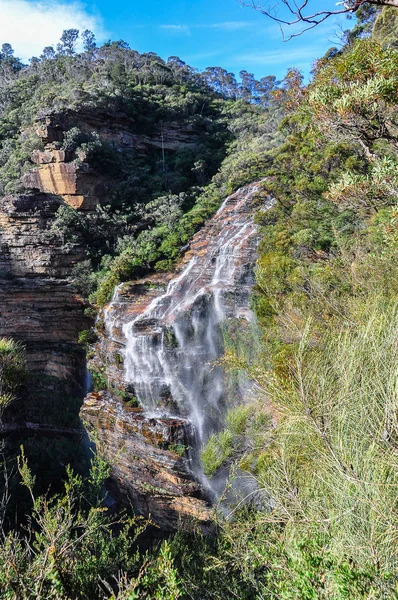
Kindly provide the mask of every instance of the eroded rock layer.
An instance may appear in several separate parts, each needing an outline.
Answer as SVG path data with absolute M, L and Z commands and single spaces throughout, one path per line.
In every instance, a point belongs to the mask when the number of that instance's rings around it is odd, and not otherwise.
M 65 133 L 72 128 L 77 128 L 82 134 L 89 135 L 94 134 L 118 152 L 133 151 L 138 155 L 145 155 L 151 152 L 173 152 L 182 148 L 195 148 L 198 143 L 198 136 L 190 125 L 173 122 L 164 122 L 159 130 L 151 134 L 137 133 L 134 119 L 121 113 L 117 114 L 101 113 L 81 110 L 77 113 L 71 110 L 60 114 L 47 115 L 37 120 L 36 132 L 41 139 L 45 151 L 36 150 L 32 156 L 32 160 L 37 166 L 23 176 L 23 183 L 26 188 L 61 196 L 64 201 L 75 209 L 90 211 L 94 210 L 98 203 L 106 201 L 108 192 L 106 175 L 93 169 L 85 154 L 81 154 L 77 157 L 73 151 L 66 151 L 61 147 L 65 139 Z
M 185 526 L 199 524 L 204 528 L 208 528 L 209 510 L 201 485 L 189 474 L 188 459 L 184 451 L 191 437 L 191 425 L 182 419 L 165 417 L 156 419 L 147 416 L 141 408 L 130 408 L 106 392 L 88 394 L 85 400 L 83 416 L 86 426 L 95 433 L 101 448 L 112 466 L 112 475 L 109 488 L 112 495 L 128 504 L 132 501 L 135 508 L 139 513 L 150 517 L 165 530 L 175 530 L 181 520 Z
M 84 314 L 84 303 L 70 284 L 69 278 L 74 267 L 83 257 L 82 249 L 76 244 L 64 246 L 62 240 L 50 232 L 52 221 L 59 206 L 63 204 L 63 199 L 57 196 L 44 194 L 8 196 L 0 200 L 0 336 L 5 336 L 20 340 L 26 346 L 28 364 L 31 377 L 37 376 L 36 381 L 40 384 L 61 386 L 65 394 L 73 393 L 84 385 L 85 363 L 84 351 L 78 343 L 78 332 L 89 327 L 91 322 Z M 36 384 L 30 391 L 31 396 L 36 390 Z M 41 415 L 45 422 L 47 415 Z M 25 408 L 29 411 L 29 402 Z

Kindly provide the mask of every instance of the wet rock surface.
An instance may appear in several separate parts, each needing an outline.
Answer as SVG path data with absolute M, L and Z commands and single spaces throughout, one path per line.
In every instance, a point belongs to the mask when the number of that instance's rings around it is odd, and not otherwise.
M 223 351 L 223 326 L 231 319 L 253 320 L 249 305 L 249 296 L 254 280 L 253 272 L 256 258 L 257 230 L 252 217 L 252 202 L 258 188 L 258 183 L 243 188 L 225 200 L 217 213 L 194 237 L 188 250 L 174 273 L 150 276 L 141 280 L 122 284 L 116 289 L 113 300 L 106 308 L 98 325 L 99 339 L 92 365 L 106 375 L 110 394 L 97 398 L 91 394 L 87 397 L 81 413 L 85 421 L 89 414 L 90 423 L 105 451 L 112 466 L 118 489 L 144 514 L 149 514 L 139 499 L 141 480 L 146 481 L 152 468 L 146 453 L 133 451 L 134 439 L 130 441 L 129 457 L 122 460 L 135 465 L 133 478 L 114 450 L 108 451 L 109 441 L 118 436 L 107 418 L 116 401 L 121 422 L 128 415 L 129 422 L 145 417 L 154 429 L 165 420 L 185 423 L 184 430 L 191 448 L 181 466 L 188 478 L 207 487 L 206 479 L 201 471 L 198 456 L 199 449 L 211 434 L 222 426 L 226 400 L 223 369 L 215 364 Z M 165 526 L 163 502 L 158 492 L 164 485 L 155 477 L 152 482 L 153 488 L 148 498 L 153 518 L 161 527 Z M 182 481 L 177 480 L 171 491 L 178 500 L 181 519 L 186 519 L 186 494 Z M 126 400 L 139 404 L 141 413 L 128 412 Z M 167 480 L 166 472 L 174 473 L 167 460 L 162 467 L 162 481 Z M 136 437 L 135 426 L 131 426 L 129 436 Z M 235 388 L 234 393 L 238 394 L 242 391 Z M 115 400 L 116 395 L 125 401 Z
M 112 467 L 109 492 L 120 501 L 127 503 L 132 502 L 137 512 L 150 518 L 164 530 L 175 530 L 182 519 L 185 526 L 200 524 L 205 530 L 209 525 L 209 507 L 201 487 L 189 474 L 187 467 L 188 458 L 185 450 L 191 437 L 191 424 L 183 419 L 165 417 L 156 419 L 146 416 L 142 409 L 129 407 L 106 392 L 88 394 L 86 398 L 82 416 L 87 429 L 100 441 L 100 445 Z

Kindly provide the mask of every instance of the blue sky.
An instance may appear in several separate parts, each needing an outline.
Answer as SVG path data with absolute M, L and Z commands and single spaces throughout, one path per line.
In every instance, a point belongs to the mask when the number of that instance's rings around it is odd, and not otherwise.
M 15 47 L 16 54 L 26 59 L 33 55 L 38 55 L 44 46 L 56 43 L 63 29 L 73 27 L 81 29 L 89 28 L 95 32 L 99 41 L 110 39 L 124 39 L 133 48 L 141 52 L 154 51 L 165 59 L 171 55 L 176 55 L 191 65 L 202 70 L 208 66 L 220 66 L 237 74 L 244 68 L 258 77 L 274 75 L 281 79 L 289 66 L 297 66 L 307 75 L 310 71 L 313 60 L 322 55 L 328 48 L 337 43 L 335 35 L 340 25 L 347 27 L 347 23 L 343 17 L 333 18 L 310 32 L 288 42 L 283 42 L 279 28 L 276 24 L 251 8 L 241 6 L 238 0 L 102 0 L 88 0 L 84 2 L 64 0 L 0 0 L 0 43 L 9 42 Z M 335 1 L 310 0 L 309 4 L 314 9 L 335 8 Z M 270 0 L 272 6 L 277 2 Z

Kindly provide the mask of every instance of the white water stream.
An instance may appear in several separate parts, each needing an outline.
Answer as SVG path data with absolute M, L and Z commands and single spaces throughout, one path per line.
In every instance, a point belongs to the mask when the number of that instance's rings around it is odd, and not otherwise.
M 123 331 L 126 341 L 124 361 L 125 379 L 148 415 L 154 416 L 169 415 L 181 415 L 189 419 L 194 426 L 198 442 L 203 443 L 211 432 L 219 427 L 224 410 L 225 391 L 223 369 L 215 364 L 223 352 L 223 322 L 230 318 L 241 318 L 249 320 L 254 318 L 249 308 L 249 296 L 253 281 L 253 272 L 256 256 L 256 228 L 249 207 L 252 196 L 257 190 L 257 184 L 245 187 L 226 199 L 215 216 L 205 229 L 196 236 L 192 246 L 199 245 L 199 251 L 194 250 L 193 255 L 181 273 L 169 282 L 167 289 L 163 294 L 154 299 L 144 312 L 123 326 Z M 105 313 L 105 325 L 110 337 L 113 329 L 112 310 Z

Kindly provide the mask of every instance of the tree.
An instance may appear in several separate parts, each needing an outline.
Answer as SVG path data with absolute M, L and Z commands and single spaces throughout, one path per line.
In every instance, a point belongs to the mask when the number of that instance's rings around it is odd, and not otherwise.
M 184 81 L 188 81 L 195 71 L 196 70 L 188 65 L 182 60 L 177 56 L 170 56 L 167 60 L 167 65 L 172 71 L 173 75 L 179 82 L 183 83 Z
M 65 55 L 71 56 L 75 55 L 77 42 L 79 35 L 79 29 L 67 29 L 69 30 L 64 30 L 62 35 L 60 39 L 60 42 L 57 46 L 57 50 L 60 54 Z
M 3 43 L 1 47 L 0 54 L 0 61 L 3 65 L 7 65 L 12 71 L 16 72 L 22 69 L 23 65 L 20 59 L 14 56 L 14 50 L 9 43 Z
M 396 11 L 390 7 L 385 7 L 382 12 L 378 16 L 374 25 L 373 34 L 374 39 L 383 45 L 390 47 L 397 48 L 398 46 L 398 11 Z
M 382 9 L 376 5 L 368 4 L 364 4 L 361 8 L 356 11 L 355 16 L 357 21 L 354 27 L 346 32 L 347 40 L 348 44 L 353 43 L 356 39 L 360 39 L 371 36 L 375 22 Z M 352 18 L 350 15 L 348 18 Z
M 202 74 L 205 81 L 212 89 L 226 97 L 235 97 L 236 93 L 237 84 L 233 73 L 229 73 L 224 69 L 220 67 L 208 67 Z
M 92 31 L 88 30 L 85 30 L 81 35 L 81 39 L 82 37 L 84 51 L 88 53 L 88 54 L 92 54 L 96 47 L 96 42 L 95 35 Z
M 4 60 L 9 59 L 13 56 L 14 52 L 13 48 L 12 47 L 9 43 L 4 43 L 3 45 L 2 43 L 1 51 L 2 59 Z
M 49 60 L 54 59 L 56 54 L 54 49 L 52 46 L 48 46 L 43 49 L 43 51 L 41 57 L 42 60 Z
M 261 105 L 265 107 L 269 106 L 272 98 L 272 92 L 274 92 L 280 84 L 280 82 L 276 80 L 276 76 L 265 76 L 256 82 L 256 92 L 258 96 L 258 101 Z
M 393 49 L 384 48 L 371 39 L 356 41 L 351 50 L 337 56 L 318 72 L 315 84 L 309 87 L 307 100 L 309 109 L 319 123 L 318 127 L 329 139 L 338 142 L 347 142 L 361 148 L 365 157 L 373 164 L 377 157 L 377 145 L 383 140 L 384 147 L 390 147 L 390 152 L 396 153 L 398 146 L 396 134 L 398 92 L 394 83 L 394 76 L 398 69 L 398 53 Z
M 241 1 L 242 6 L 249 6 L 275 21 L 280 25 L 284 41 L 286 41 L 298 36 L 322 23 L 332 16 L 343 15 L 351 15 L 360 9 L 367 5 L 373 5 L 377 7 L 389 7 L 398 8 L 398 0 L 346 0 L 337 4 L 336 10 L 327 10 L 313 11 L 309 5 L 311 4 L 310 0 L 302 0 L 301 4 L 296 3 L 295 0 L 281 0 L 281 2 L 275 4 L 263 6 L 259 0 L 252 0 L 249 2 Z M 292 34 L 286 39 L 284 35 L 283 26 L 293 26 L 298 25 L 302 26 L 301 30 Z M 282 14 L 277 13 L 280 6 L 283 10 Z
M 249 73 L 245 70 L 241 70 L 239 74 L 241 81 L 241 85 L 239 86 L 240 96 L 246 100 L 250 100 L 254 96 L 256 89 L 256 83 L 257 83 L 253 74 Z

